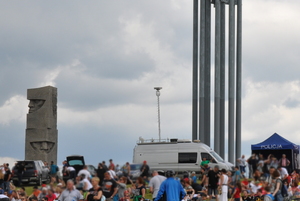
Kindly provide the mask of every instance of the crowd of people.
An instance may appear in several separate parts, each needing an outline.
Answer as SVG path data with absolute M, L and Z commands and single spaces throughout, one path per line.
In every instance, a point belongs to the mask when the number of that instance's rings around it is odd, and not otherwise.
M 51 181 L 48 185 L 44 184 L 40 187 L 34 186 L 32 194 L 26 195 L 25 187 L 15 188 L 10 181 L 11 173 L 8 164 L 1 165 L 0 178 L 0 200 L 3 201 L 77 201 L 81 200 L 94 201 L 138 201 L 145 200 L 147 192 L 152 194 L 153 201 L 198 201 L 215 199 L 219 201 L 226 201 L 230 199 L 232 201 L 282 201 L 285 199 L 300 199 L 300 178 L 297 170 L 291 170 L 291 163 L 284 154 L 279 160 L 271 154 L 265 159 L 262 154 L 256 155 L 254 154 L 247 160 L 244 155 L 238 159 L 234 171 L 230 170 L 220 169 L 218 165 L 210 166 L 211 161 L 203 157 L 199 169 L 200 174 L 193 172 L 183 174 L 180 178 L 172 169 L 165 172 L 159 171 L 152 171 L 150 176 L 150 168 L 145 160 L 140 170 L 140 176 L 133 182 L 130 173 L 130 165 L 128 161 L 124 166 L 120 167 L 114 164 L 111 158 L 107 166 L 104 161 L 98 164 L 96 175 L 91 175 L 86 166 L 77 173 L 73 167 L 67 165 L 66 161 L 63 162 L 63 168 L 62 173 L 69 176 L 62 178 L 58 177 L 58 170 L 56 165 L 52 163 L 49 167 L 51 177 Z M 246 175 L 246 170 L 248 164 L 250 173 Z
M 220 170 L 218 166 L 215 166 L 212 170 L 208 165 L 210 161 L 203 158 L 201 165 L 201 175 L 200 180 L 202 195 L 206 196 L 210 200 L 214 195 L 219 201 L 224 201 L 230 199 L 238 201 L 242 200 L 251 201 L 256 201 L 265 200 L 269 201 L 274 200 L 279 201 L 296 199 L 300 199 L 300 179 L 298 170 L 292 170 L 291 166 L 291 162 L 287 159 L 284 153 L 280 159 L 271 154 L 266 158 L 261 154 L 254 154 L 247 160 L 244 155 L 238 159 L 234 171 L 228 171 L 224 169 Z M 249 167 L 249 174 L 246 175 L 246 170 L 247 164 Z

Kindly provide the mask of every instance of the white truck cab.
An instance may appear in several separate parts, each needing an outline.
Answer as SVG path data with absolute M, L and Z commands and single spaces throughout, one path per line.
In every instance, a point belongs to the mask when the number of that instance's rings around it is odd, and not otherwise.
M 205 144 L 197 140 L 193 142 L 189 140 L 167 139 L 158 141 L 153 139 L 147 140 L 140 138 L 136 145 L 134 149 L 133 159 L 133 163 L 142 163 L 146 160 L 151 170 L 166 170 L 171 169 L 179 173 L 179 174 L 185 171 L 192 172 L 190 171 L 195 171 L 196 173 L 200 171 L 200 164 L 203 158 L 210 160 L 209 166 L 212 167 L 218 165 L 220 169 L 232 170 L 234 169 L 234 165 L 228 162 L 226 162 L 215 152 L 211 148 Z

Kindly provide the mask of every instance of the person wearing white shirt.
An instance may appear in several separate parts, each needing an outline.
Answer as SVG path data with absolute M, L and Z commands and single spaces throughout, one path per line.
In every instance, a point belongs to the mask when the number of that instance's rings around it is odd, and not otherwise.
M 290 182 L 290 177 L 286 168 L 280 166 L 279 165 L 278 170 L 280 174 L 281 180 L 284 181 L 282 182 L 287 181 L 288 185 Z
M 86 179 L 90 180 L 91 179 L 91 175 L 89 171 L 88 172 L 87 167 L 88 166 L 84 165 L 83 169 L 79 171 L 77 176 L 79 176 L 83 174 L 84 174 Z
M 68 173 L 69 171 L 70 179 L 73 179 L 71 180 L 75 181 L 76 175 L 76 171 L 74 167 L 70 166 L 68 166 L 67 169 Z
M 159 175 L 157 171 L 153 171 L 152 174 L 153 177 L 150 180 L 149 185 L 149 189 L 152 194 L 153 201 L 155 199 L 159 190 L 161 184 L 165 179 L 166 181 L 166 177 Z
M 93 187 L 89 180 L 87 178 L 86 179 L 84 174 L 83 174 L 80 175 L 81 179 L 80 183 L 81 183 L 83 187 L 82 188 L 83 191 L 87 191 Z
M 107 171 L 110 175 L 112 179 L 116 180 L 117 176 L 114 170 L 111 169 Z
M 241 174 L 245 173 L 246 162 L 245 155 L 242 155 L 242 157 L 238 159 L 237 160 L 238 164 L 239 162 L 239 166 L 241 173 Z

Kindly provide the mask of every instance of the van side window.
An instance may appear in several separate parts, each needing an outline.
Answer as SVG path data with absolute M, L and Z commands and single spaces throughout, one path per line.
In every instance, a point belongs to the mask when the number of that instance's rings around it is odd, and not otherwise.
M 197 161 L 197 153 L 178 153 L 178 163 L 196 163 Z
M 201 153 L 201 161 L 204 157 L 205 158 L 211 162 L 212 163 L 217 163 L 215 161 L 209 153 Z M 213 159 L 213 160 L 212 161 L 212 159 Z

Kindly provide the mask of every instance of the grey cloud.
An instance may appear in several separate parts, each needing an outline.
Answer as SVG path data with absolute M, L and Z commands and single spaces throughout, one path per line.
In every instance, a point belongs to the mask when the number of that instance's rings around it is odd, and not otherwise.
M 295 99 L 289 98 L 288 99 L 287 98 L 283 104 L 284 105 L 288 107 L 289 108 L 295 108 L 299 107 L 300 103 L 300 101 Z

